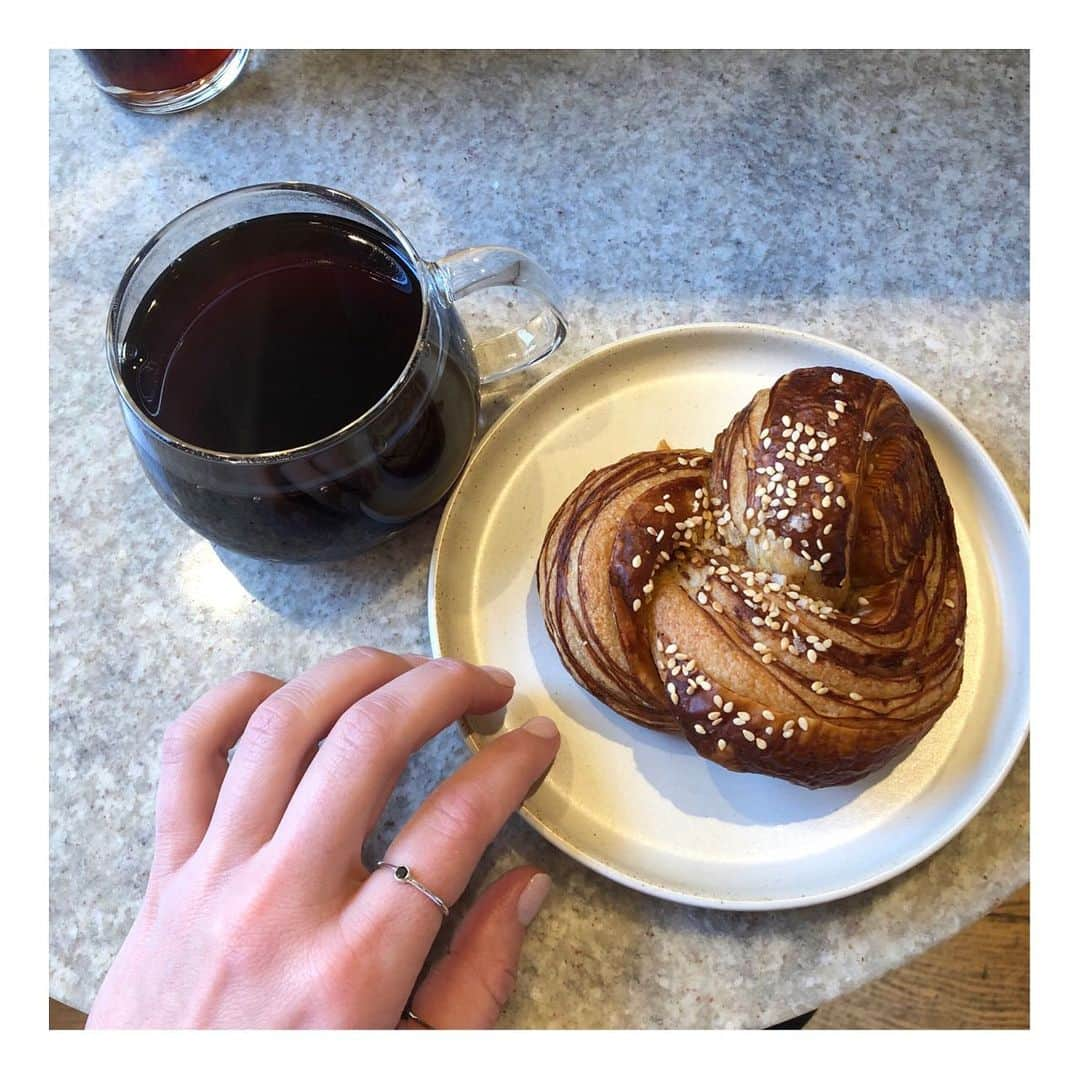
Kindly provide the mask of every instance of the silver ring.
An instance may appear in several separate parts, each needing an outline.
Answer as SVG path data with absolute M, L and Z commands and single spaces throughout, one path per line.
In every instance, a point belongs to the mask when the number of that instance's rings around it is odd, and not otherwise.
M 375 870 L 385 867 L 393 871 L 395 879 L 411 886 L 417 890 L 440 909 L 444 917 L 449 917 L 450 913 L 448 905 L 439 897 L 414 877 L 409 867 L 405 865 L 398 865 L 383 861 L 376 862 Z
M 402 1018 L 414 1022 L 424 1029 L 431 1030 L 435 1030 L 430 1024 L 414 1013 L 410 1007 L 406 1007 Z

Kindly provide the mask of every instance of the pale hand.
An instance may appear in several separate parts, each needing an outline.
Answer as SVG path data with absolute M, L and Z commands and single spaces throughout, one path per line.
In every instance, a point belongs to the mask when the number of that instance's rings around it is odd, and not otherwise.
M 528 866 L 513 869 L 487 888 L 463 919 L 445 956 L 415 985 L 444 917 L 436 904 L 383 868 L 370 873 L 360 858 L 361 843 L 373 828 L 410 754 L 462 715 L 495 712 L 512 697 L 513 678 L 499 669 L 358 648 L 325 661 L 287 683 L 257 672 L 237 675 L 206 694 L 166 730 L 158 795 L 155 854 L 143 906 L 93 1005 L 88 1027 L 412 1027 L 401 1019 L 406 1006 L 433 1028 L 491 1027 L 512 992 L 522 937 L 551 887 L 547 876 Z M 437 788 L 395 838 L 383 859 L 410 867 L 416 878 L 451 906 L 461 896 L 487 845 L 553 761 L 560 739 L 552 721 L 537 717 L 489 744 Z

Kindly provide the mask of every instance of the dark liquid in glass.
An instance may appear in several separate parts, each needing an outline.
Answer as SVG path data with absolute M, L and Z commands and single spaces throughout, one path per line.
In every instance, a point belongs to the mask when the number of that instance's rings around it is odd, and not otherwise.
M 139 92 L 157 92 L 186 86 L 214 72 L 227 60 L 234 50 L 230 49 L 164 49 L 150 50 L 112 49 L 108 50 L 77 50 L 98 83 L 104 86 Z
M 251 219 L 218 232 L 187 251 L 157 278 L 133 315 L 122 345 L 121 378 L 140 410 L 160 428 L 193 447 L 229 455 L 282 455 L 330 437 L 377 407 L 364 422 L 327 447 L 279 460 L 232 462 L 181 452 L 144 433 L 136 435 L 137 449 L 156 487 L 180 517 L 225 546 L 265 557 L 293 560 L 342 556 L 363 548 L 436 502 L 451 485 L 466 458 L 477 425 L 477 391 L 466 334 L 450 307 L 435 310 L 418 345 L 424 310 L 421 288 L 408 258 L 392 242 L 352 220 L 321 214 L 287 213 Z

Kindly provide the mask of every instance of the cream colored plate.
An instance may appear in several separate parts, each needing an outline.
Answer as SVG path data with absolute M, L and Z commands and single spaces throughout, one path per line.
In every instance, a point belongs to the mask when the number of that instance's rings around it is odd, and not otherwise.
M 747 324 L 706 324 L 653 332 L 607 346 L 539 384 L 500 419 L 475 453 L 444 513 L 432 559 L 429 586 L 429 631 L 435 653 L 504 666 L 517 675 L 518 690 L 506 712 L 505 725 L 513 728 L 535 713 L 550 714 L 562 730 L 563 747 L 549 777 L 521 812 L 546 838 L 578 860 L 617 881 L 655 895 L 702 906 L 751 909 L 805 906 L 862 890 L 899 873 L 932 853 L 968 822 L 1003 780 L 1025 738 L 1028 716 L 1028 541 L 1025 520 L 1001 475 L 975 438 L 938 402 L 898 373 L 854 350 L 808 335 Z M 914 751 L 897 765 L 852 786 L 809 791 L 769 777 L 733 774 L 698 757 L 681 737 L 648 731 L 617 715 L 579 687 L 564 669 L 545 631 L 535 588 L 535 564 L 547 523 L 561 502 L 590 470 L 667 439 L 672 446 L 711 448 L 714 436 L 755 393 L 792 368 L 822 364 L 848 367 L 888 379 L 908 404 L 931 444 L 954 505 L 968 592 L 965 675 L 958 699 Z M 468 722 L 466 739 L 474 751 L 486 741 L 499 718 Z

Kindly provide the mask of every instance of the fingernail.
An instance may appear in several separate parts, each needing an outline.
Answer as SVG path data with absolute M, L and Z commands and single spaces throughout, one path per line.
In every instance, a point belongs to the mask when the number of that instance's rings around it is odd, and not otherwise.
M 543 738 L 556 738 L 559 734 L 558 729 L 554 722 L 548 717 L 544 716 L 536 716 L 527 721 L 522 728 L 535 736 Z
M 517 910 L 519 921 L 523 927 L 528 927 L 536 916 L 550 892 L 552 882 L 550 877 L 543 873 L 537 873 L 531 879 L 519 897 Z
M 485 665 L 481 667 L 492 679 L 501 685 L 508 687 L 514 687 L 516 682 L 514 676 L 508 671 L 502 668 L 495 666 Z

